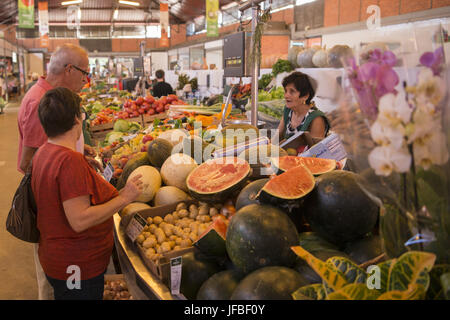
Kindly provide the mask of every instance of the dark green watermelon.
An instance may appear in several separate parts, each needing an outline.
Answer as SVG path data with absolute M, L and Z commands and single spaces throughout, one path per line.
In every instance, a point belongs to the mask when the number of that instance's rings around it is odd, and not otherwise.
M 290 248 L 299 244 L 298 234 L 295 226 L 286 214 L 279 209 L 268 205 L 263 205 L 251 204 L 237 211 L 231 220 L 227 232 L 226 247 L 228 255 L 234 265 L 246 274 L 261 267 L 272 266 L 284 266 L 291 267 L 295 262 L 296 256 Z
M 198 291 L 203 283 L 214 274 L 220 271 L 220 267 L 212 260 L 200 259 L 201 255 L 197 255 L 193 252 L 188 252 L 182 256 L 182 276 L 180 288 L 181 293 L 189 300 L 195 300 L 197 295 Z
M 313 252 L 323 250 L 338 250 L 337 246 L 327 241 L 314 232 L 304 232 L 299 234 L 299 238 L 300 244 L 306 251 Z
M 231 296 L 231 300 L 292 300 L 291 294 L 301 287 L 307 285 L 308 281 L 302 277 L 299 273 L 289 268 L 277 266 L 272 266 L 259 269 L 246 276 L 238 285 Z
M 372 231 L 377 221 L 379 213 L 379 207 L 365 192 L 362 187 L 364 183 L 363 178 L 359 175 L 349 171 L 336 170 L 319 176 L 316 180 L 316 185 L 313 191 L 305 198 L 304 205 L 305 218 L 310 225 L 313 231 L 318 233 L 322 237 L 332 243 L 341 246 L 348 242 L 352 242 L 362 238 L 368 233 Z
M 383 253 L 382 246 L 381 238 L 378 236 L 370 236 L 353 242 L 346 245 L 344 250 L 350 257 L 354 261 L 358 264 L 362 264 L 379 256 Z
M 247 205 L 252 204 L 259 204 L 259 199 L 258 201 L 257 196 L 262 187 L 270 180 L 267 178 L 264 179 L 260 179 L 252 182 L 245 186 L 239 194 L 237 198 L 235 207 L 237 211 L 238 210 Z
M 197 300 L 229 300 L 233 292 L 243 277 L 242 274 L 233 270 L 225 270 L 215 274 L 203 283 L 198 292 L 197 296 Z

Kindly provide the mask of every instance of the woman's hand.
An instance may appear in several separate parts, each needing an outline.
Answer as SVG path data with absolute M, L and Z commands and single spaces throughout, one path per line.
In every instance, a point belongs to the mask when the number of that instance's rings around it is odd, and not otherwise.
M 125 186 L 120 192 L 120 196 L 124 199 L 127 204 L 134 201 L 139 196 L 143 189 L 143 183 L 141 179 L 142 175 L 140 174 L 139 174 L 128 180 Z

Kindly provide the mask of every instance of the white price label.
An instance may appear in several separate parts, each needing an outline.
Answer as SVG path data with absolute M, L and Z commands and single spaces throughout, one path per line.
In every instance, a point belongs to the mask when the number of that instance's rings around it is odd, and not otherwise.
M 182 273 L 182 258 L 180 255 L 179 257 L 173 258 L 170 260 L 170 264 L 171 272 L 170 270 L 171 288 L 171 293 L 174 295 L 179 295 L 180 293 L 180 289 Z
M 109 162 L 104 170 L 103 175 L 105 179 L 106 179 L 109 183 L 114 173 L 114 169 L 110 162 Z
M 123 137 L 121 138 L 125 141 L 123 142 L 126 142 L 136 137 L 137 136 L 137 132 L 136 134 L 134 134 Z
M 147 224 L 145 219 L 141 216 L 139 214 L 135 214 L 129 223 L 126 229 L 126 233 L 133 243 L 135 241 L 137 237 L 141 234 L 144 228 Z

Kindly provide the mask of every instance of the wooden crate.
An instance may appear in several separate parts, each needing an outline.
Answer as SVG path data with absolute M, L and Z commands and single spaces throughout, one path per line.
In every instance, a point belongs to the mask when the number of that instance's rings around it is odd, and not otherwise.
M 161 113 L 153 115 L 143 115 L 143 127 L 145 127 L 150 124 L 156 119 L 166 119 L 167 117 L 167 112 L 163 112 L 165 113 Z
M 137 250 L 147 268 L 161 280 L 165 285 L 169 285 L 170 277 L 170 259 L 177 257 L 194 250 L 194 246 L 162 254 L 162 257 L 155 261 L 150 260 L 145 254 L 145 248 L 136 243 Z M 169 214 L 176 210 L 177 205 L 182 202 L 186 203 L 188 207 L 192 204 L 198 204 L 198 201 L 194 200 L 189 200 L 187 201 L 180 201 L 176 203 L 168 205 L 150 208 L 150 209 L 141 210 L 133 214 L 121 218 L 121 224 L 125 231 L 129 223 L 135 214 L 138 214 L 145 219 L 152 217 L 159 216 L 163 218 L 168 214 Z

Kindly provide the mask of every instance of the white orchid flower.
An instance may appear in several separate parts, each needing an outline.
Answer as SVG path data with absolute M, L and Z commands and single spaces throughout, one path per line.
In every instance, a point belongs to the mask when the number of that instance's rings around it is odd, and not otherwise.
M 419 166 L 427 170 L 430 168 L 433 163 L 432 159 L 432 155 L 427 145 L 423 144 L 418 144 L 416 142 L 413 146 L 414 156 L 415 165 Z
M 416 89 L 416 95 L 419 96 L 423 95 L 427 97 L 433 105 L 438 105 L 444 97 L 446 91 L 446 87 L 444 81 L 439 77 L 434 75 L 432 70 L 428 68 L 422 68 L 418 76 L 418 83 Z
M 409 123 L 411 119 L 412 109 L 407 101 L 406 96 L 404 92 L 400 92 L 396 95 L 392 94 L 392 93 L 382 96 L 379 102 L 379 109 L 378 120 L 382 123 L 386 125 L 396 126 L 401 123 L 405 124 Z
M 379 175 L 388 176 L 394 171 L 402 173 L 402 172 L 406 172 L 410 169 L 411 163 L 411 156 L 406 148 L 402 148 L 397 150 L 390 146 L 382 146 L 374 148 L 369 155 L 368 159 L 370 166 L 374 169 L 376 174 Z
M 432 136 L 429 142 L 428 147 L 430 151 L 431 155 L 431 159 L 433 163 L 434 164 L 438 165 L 442 165 L 446 163 L 449 159 L 449 154 L 446 141 L 446 137 L 444 133 L 441 131 L 437 131 Z
M 413 115 L 413 122 L 407 125 L 406 129 L 407 141 L 408 144 L 414 143 L 425 144 L 428 142 L 434 132 L 441 131 L 442 126 L 441 125 L 439 117 L 434 116 L 427 112 L 421 109 L 417 109 Z
M 405 135 L 406 131 L 404 126 L 398 123 L 395 127 L 387 125 L 384 125 L 377 120 L 371 127 L 371 136 L 374 142 L 383 146 L 391 144 L 393 148 L 398 150 L 404 146 L 405 142 Z

